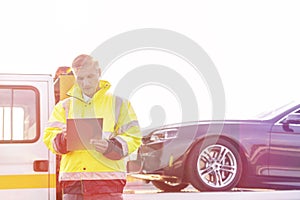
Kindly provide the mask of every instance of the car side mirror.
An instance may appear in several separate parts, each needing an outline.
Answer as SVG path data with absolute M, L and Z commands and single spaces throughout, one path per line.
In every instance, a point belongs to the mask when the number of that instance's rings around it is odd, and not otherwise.
M 289 115 L 288 115 L 286 119 L 283 122 L 283 128 L 284 130 L 289 132 L 293 132 L 293 128 L 292 130 L 289 126 L 291 124 L 300 124 L 300 115 L 298 114 L 291 114 Z

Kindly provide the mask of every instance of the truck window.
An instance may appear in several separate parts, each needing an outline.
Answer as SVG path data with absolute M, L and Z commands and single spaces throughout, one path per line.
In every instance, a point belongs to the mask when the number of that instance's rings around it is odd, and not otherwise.
M 0 143 L 29 143 L 37 141 L 40 135 L 39 126 L 39 94 L 37 89 L 31 86 L 5 86 L 1 85 L 0 88 Z

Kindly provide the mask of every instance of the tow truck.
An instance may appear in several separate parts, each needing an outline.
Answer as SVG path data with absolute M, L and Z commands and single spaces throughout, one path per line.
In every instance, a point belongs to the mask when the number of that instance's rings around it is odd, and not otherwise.
M 61 191 L 59 183 L 57 179 L 59 170 L 59 165 L 60 157 L 51 153 L 46 147 L 43 142 L 43 132 L 54 105 L 60 100 L 66 98 L 66 93 L 74 83 L 74 77 L 70 71 L 70 67 L 59 67 L 56 72 L 55 77 L 51 75 L 35 74 L 0 74 L 0 199 L 8 199 L 12 200 L 19 199 L 30 199 L 57 200 L 61 199 Z

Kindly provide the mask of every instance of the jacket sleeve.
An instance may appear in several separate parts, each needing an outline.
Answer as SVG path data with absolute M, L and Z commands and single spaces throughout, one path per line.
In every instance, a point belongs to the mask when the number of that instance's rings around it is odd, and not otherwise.
M 63 133 L 66 129 L 66 121 L 65 110 L 61 102 L 59 102 L 54 108 L 48 122 L 44 131 L 43 141 L 47 147 L 50 151 L 56 154 L 63 154 L 67 153 L 66 148 L 66 139 Z
M 129 101 L 125 100 L 122 100 L 118 116 L 118 120 L 116 123 L 115 134 L 116 136 L 109 140 L 109 147 L 105 153 L 104 154 L 107 158 L 115 160 L 120 159 L 129 155 L 133 152 L 138 149 L 138 148 L 141 144 L 141 140 L 142 138 L 139 124 L 137 118 L 137 117 Z

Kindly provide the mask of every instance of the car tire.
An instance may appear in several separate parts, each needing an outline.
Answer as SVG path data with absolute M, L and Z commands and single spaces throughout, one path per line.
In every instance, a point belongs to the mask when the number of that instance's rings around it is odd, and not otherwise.
M 224 191 L 231 190 L 237 184 L 241 177 L 242 171 L 242 161 L 238 151 L 236 147 L 231 143 L 226 140 L 222 139 L 218 140 L 211 138 L 198 143 L 191 149 L 186 165 L 185 169 L 188 173 L 188 178 L 191 183 L 197 190 L 202 191 Z
M 160 181 L 151 181 L 154 186 L 159 189 L 165 192 L 178 192 L 185 188 L 190 184 L 186 183 L 172 183 Z

